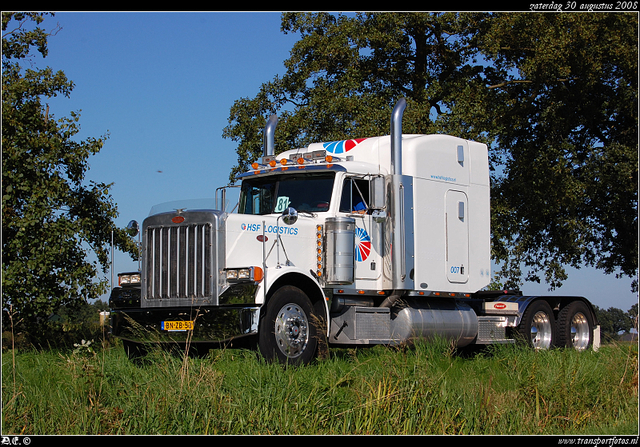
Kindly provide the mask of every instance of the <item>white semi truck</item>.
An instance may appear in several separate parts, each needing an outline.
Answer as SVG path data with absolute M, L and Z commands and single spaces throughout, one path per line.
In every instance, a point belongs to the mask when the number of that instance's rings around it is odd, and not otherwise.
M 121 285 L 113 289 L 110 301 L 113 334 L 121 338 L 129 354 L 145 349 L 150 344 L 187 344 L 193 348 L 255 342 L 264 358 L 287 363 L 309 363 L 323 347 L 408 343 L 417 338 L 442 337 L 459 347 L 497 343 L 514 343 L 518 338 L 537 350 L 560 346 L 582 350 L 599 346 L 599 328 L 592 305 L 585 298 L 562 296 L 526 296 L 516 291 L 484 291 L 491 281 L 490 231 L 490 191 L 487 145 L 446 135 L 402 135 L 402 116 L 407 103 L 402 98 L 393 109 L 390 135 L 317 144 L 274 154 L 275 115 L 269 119 L 264 131 L 264 156 L 242 175 L 238 205 L 232 212 L 223 211 L 224 206 L 202 206 L 187 202 L 154 211 L 143 221 L 141 235 L 142 271 L 120 274 Z M 216 191 L 216 202 L 225 203 L 226 187 Z

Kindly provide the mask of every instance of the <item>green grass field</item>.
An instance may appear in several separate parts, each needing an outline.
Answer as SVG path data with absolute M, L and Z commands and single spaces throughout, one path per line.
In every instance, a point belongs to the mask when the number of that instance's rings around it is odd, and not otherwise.
M 306 367 L 288 368 L 262 362 L 253 350 L 213 350 L 206 358 L 194 359 L 153 351 L 141 365 L 130 363 L 119 346 L 102 349 L 97 341 L 95 352 L 81 347 L 74 352 L 46 351 L 15 352 L 5 351 L 2 358 L 2 434 L 45 434 L 333 434 L 409 435 L 440 434 L 638 435 L 638 345 L 614 344 L 603 346 L 598 352 L 563 350 L 536 352 L 517 346 L 498 346 L 464 357 L 453 352 L 446 343 L 420 343 L 411 348 L 333 349 L 329 357 Z

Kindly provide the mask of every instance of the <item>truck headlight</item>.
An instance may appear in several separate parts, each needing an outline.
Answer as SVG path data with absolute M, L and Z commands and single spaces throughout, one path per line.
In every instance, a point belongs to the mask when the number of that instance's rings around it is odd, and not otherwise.
M 131 273 L 122 273 L 118 274 L 118 282 L 119 286 L 125 286 L 136 285 L 140 284 L 141 280 L 140 273 L 138 272 L 133 272 Z
M 263 278 L 263 271 L 261 267 L 254 266 L 254 267 L 231 269 L 226 269 L 226 280 L 229 282 L 260 282 Z

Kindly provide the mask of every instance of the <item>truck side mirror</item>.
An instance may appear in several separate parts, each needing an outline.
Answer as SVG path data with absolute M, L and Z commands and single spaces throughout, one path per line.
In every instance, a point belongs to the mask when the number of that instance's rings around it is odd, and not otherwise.
M 292 207 L 288 207 L 283 211 L 282 216 L 282 218 L 285 224 L 290 225 L 292 225 L 296 223 L 298 218 L 298 214 L 296 209 Z
M 385 178 L 381 176 L 377 176 L 372 178 L 370 182 L 370 208 L 374 210 L 380 210 L 386 208 L 385 188 Z
M 126 228 L 127 233 L 132 237 L 134 237 L 138 235 L 139 231 L 139 225 L 137 221 L 133 220 L 131 220 L 128 224 Z

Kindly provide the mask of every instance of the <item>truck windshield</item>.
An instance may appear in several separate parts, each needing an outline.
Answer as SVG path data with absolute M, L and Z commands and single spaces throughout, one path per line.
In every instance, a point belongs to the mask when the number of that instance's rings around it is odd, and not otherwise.
M 240 196 L 239 213 L 259 215 L 275 213 L 281 213 L 288 207 L 294 207 L 297 211 L 308 212 L 323 212 L 328 211 L 335 177 L 335 172 L 318 174 L 292 174 L 252 178 L 243 180 Z

